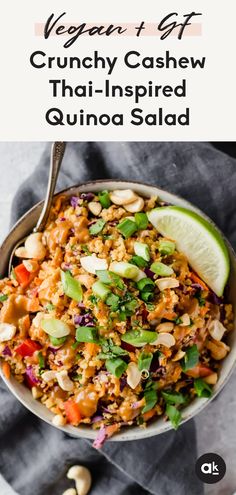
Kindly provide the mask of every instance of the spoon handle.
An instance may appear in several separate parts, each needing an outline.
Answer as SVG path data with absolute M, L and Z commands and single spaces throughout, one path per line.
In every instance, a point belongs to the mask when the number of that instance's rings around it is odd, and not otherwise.
M 57 181 L 58 175 L 64 154 L 66 146 L 66 142 L 55 142 L 52 146 L 50 166 L 48 182 L 47 190 L 45 200 L 42 211 L 39 218 L 35 228 L 34 227 L 34 232 L 40 232 L 44 230 L 49 214 Z

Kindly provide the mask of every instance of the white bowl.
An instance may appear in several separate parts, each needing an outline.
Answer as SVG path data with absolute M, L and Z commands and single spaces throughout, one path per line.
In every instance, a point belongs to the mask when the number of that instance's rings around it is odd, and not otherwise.
M 125 189 L 130 188 L 134 190 L 139 194 L 148 197 L 155 195 L 159 196 L 164 201 L 176 205 L 185 207 L 198 213 L 209 221 L 209 219 L 206 215 L 191 204 L 183 199 L 175 195 L 156 187 L 135 182 L 108 180 L 102 180 L 100 181 L 93 181 L 64 190 L 62 194 L 69 195 L 74 195 L 79 192 L 95 192 L 101 190 Z M 4 276 L 7 272 L 9 255 L 18 240 L 31 232 L 37 221 L 42 207 L 42 203 L 38 203 L 21 218 L 12 229 L 0 248 L 0 274 Z M 197 398 L 189 405 L 182 412 L 184 422 L 192 418 L 202 410 L 216 395 L 224 386 L 232 372 L 236 361 L 236 332 L 234 331 L 229 334 L 229 338 L 228 342 L 231 347 L 231 351 L 222 363 L 219 380 L 214 388 L 214 392 L 211 399 L 203 399 Z M 18 383 L 12 376 L 10 380 L 6 380 L 3 374 L 1 373 L 2 378 L 10 390 L 22 404 L 37 416 L 52 425 L 53 414 L 44 406 L 39 402 L 33 399 L 30 391 L 23 385 Z M 172 428 L 169 422 L 164 422 L 162 417 L 151 422 L 145 430 L 136 426 L 124 428 L 112 438 L 112 441 L 129 441 L 157 435 L 167 431 Z M 236 256 L 230 244 L 226 241 L 229 251 L 231 262 L 231 273 L 229 283 L 229 299 L 233 306 L 235 316 L 236 314 Z M 98 433 L 86 425 L 75 427 L 68 425 L 58 428 L 75 437 L 82 437 L 94 439 Z

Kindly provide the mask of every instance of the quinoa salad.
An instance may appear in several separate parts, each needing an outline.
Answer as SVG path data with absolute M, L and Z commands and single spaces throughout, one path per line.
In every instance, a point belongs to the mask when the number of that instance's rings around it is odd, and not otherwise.
M 56 197 L 44 232 L 29 235 L 24 245 L 16 250 L 16 264 L 9 278 L 0 279 L 0 353 L 2 370 L 7 380 L 13 375 L 16 380 L 29 388 L 34 399 L 39 401 L 53 413 L 52 423 L 57 426 L 84 424 L 98 431 L 94 446 L 98 448 L 110 437 L 122 428 L 134 425 L 146 428 L 149 422 L 161 417 L 176 429 L 181 422 L 181 410 L 196 397 L 209 398 L 219 376 L 221 362 L 230 351 L 226 336 L 233 328 L 232 306 L 214 293 L 190 266 L 184 254 L 178 251 L 174 240 L 163 237 L 149 221 L 148 212 L 157 207 L 165 208 L 166 204 L 156 197 L 143 198 L 132 190 L 128 190 L 101 191 L 96 194 L 88 192 L 69 197 L 62 194 Z

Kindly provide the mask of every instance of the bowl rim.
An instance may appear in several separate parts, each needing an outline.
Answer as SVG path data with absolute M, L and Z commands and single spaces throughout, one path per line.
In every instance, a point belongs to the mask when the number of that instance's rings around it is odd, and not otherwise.
M 70 192 L 80 188 L 87 188 L 91 185 L 111 184 L 126 184 L 142 187 L 149 188 L 157 191 L 160 197 L 162 193 L 167 194 L 180 201 L 185 203 L 186 207 L 194 211 L 204 218 L 214 226 L 220 234 L 227 246 L 232 258 L 236 261 L 236 254 L 231 244 L 213 220 L 205 214 L 202 210 L 180 195 L 158 186 L 139 181 L 120 179 L 97 179 L 81 182 L 58 191 L 54 195 L 55 198 L 63 194 L 70 195 Z M 35 415 L 50 425 L 76 438 L 95 439 L 98 430 L 93 430 L 86 426 L 81 428 L 80 426 L 76 427 L 69 425 L 59 427 L 52 424 L 52 420 L 35 411 L 34 407 L 30 405 L 26 399 L 17 392 L 15 385 L 15 380 L 12 376 L 9 381 L 5 377 L 0 366 L 0 375 L 7 387 L 20 402 L 30 411 Z M 163 423 L 153 423 L 153 428 L 148 427 L 144 429 L 133 427 L 123 430 L 123 429 L 107 441 L 129 441 L 138 440 L 158 435 L 174 429 L 169 421 Z M 191 403 L 192 407 L 192 411 L 185 415 L 184 413 L 188 407 L 183 410 L 183 417 L 180 427 L 185 423 L 196 416 L 209 404 L 214 400 L 224 387 L 228 381 L 236 367 L 236 354 L 234 360 L 231 364 L 230 368 L 217 389 L 213 391 L 212 397 L 205 399 L 195 399 Z M 26 219 L 32 213 L 43 205 L 44 199 L 34 205 L 19 218 L 12 227 L 0 246 L 0 253 L 3 251 L 8 240 Z M 48 414 L 50 411 L 43 406 Z M 54 416 L 52 412 L 52 419 Z M 28 389 L 23 385 L 26 390 Z M 17 382 L 18 385 L 22 385 Z

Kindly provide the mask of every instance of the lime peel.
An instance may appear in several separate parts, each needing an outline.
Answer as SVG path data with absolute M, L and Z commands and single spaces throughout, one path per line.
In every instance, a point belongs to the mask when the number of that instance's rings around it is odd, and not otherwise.
M 154 209 L 147 213 L 148 219 L 158 231 L 164 236 L 175 241 L 177 250 L 183 253 L 187 258 L 191 266 L 207 285 L 220 297 L 223 295 L 224 290 L 230 271 L 230 263 L 228 250 L 222 237 L 218 230 L 208 221 L 195 212 L 179 206 L 168 206 Z

